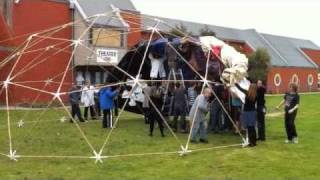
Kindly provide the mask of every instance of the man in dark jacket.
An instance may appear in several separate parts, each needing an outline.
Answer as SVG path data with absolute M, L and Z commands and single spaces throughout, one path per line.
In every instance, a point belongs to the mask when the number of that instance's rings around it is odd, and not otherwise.
M 80 89 L 75 85 L 73 85 L 69 93 L 69 100 L 71 107 L 71 111 L 72 119 L 70 119 L 70 123 L 73 123 L 75 116 L 77 116 L 79 121 L 81 122 L 85 122 L 81 116 L 81 112 L 79 104 L 80 104 L 80 100 L 81 96 Z
M 266 90 L 261 80 L 258 80 L 257 83 L 257 118 L 258 136 L 258 140 L 265 141 L 265 96 Z
M 186 92 L 185 88 L 178 83 L 176 84 L 176 88 L 173 93 L 174 101 L 174 107 L 173 105 L 174 110 L 174 114 L 173 127 L 174 131 L 177 131 L 178 129 L 178 124 L 182 123 L 181 124 L 181 126 L 180 126 L 183 133 L 187 132 L 186 122 L 185 115 L 186 117 L 187 99 Z M 178 119 L 180 115 L 180 123 L 178 123 Z
M 214 92 L 219 99 L 218 101 L 214 95 L 212 98 L 212 102 L 210 106 L 210 121 L 209 125 L 210 125 L 209 129 L 214 132 L 216 133 L 220 131 L 218 130 L 223 130 L 222 116 L 223 112 L 222 110 L 223 110 L 219 101 L 220 99 L 220 102 L 223 102 L 224 88 L 225 87 L 221 84 L 214 84 L 213 88 Z
M 149 136 L 153 136 L 154 124 L 155 120 L 158 123 L 160 131 L 162 137 L 165 137 L 164 132 L 163 120 L 160 114 L 161 112 L 160 110 L 162 106 L 162 101 L 163 93 L 159 83 L 155 86 L 153 86 L 151 87 L 150 100 L 151 98 L 150 107 L 150 113 L 151 111 L 150 117 L 153 117 L 149 119 L 150 127 L 150 132 Z

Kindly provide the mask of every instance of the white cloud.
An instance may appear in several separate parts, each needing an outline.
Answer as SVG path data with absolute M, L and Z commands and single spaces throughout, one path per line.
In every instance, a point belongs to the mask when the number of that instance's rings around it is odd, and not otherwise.
M 133 0 L 135 5 L 142 13 L 159 16 L 186 20 L 242 29 L 256 29 L 260 32 L 279 35 L 312 40 L 320 46 L 320 27 L 319 23 L 320 15 L 319 11 L 320 7 L 320 1 L 314 0 L 306 0 L 302 1 L 296 0 L 227 0 Z

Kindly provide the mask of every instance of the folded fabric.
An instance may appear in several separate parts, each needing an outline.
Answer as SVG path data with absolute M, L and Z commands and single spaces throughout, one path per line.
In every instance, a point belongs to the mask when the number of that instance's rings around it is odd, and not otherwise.
M 246 95 L 239 89 L 235 86 L 231 86 L 230 89 L 231 93 L 233 93 L 243 102 L 241 103 L 245 103 L 245 99 Z M 250 81 L 249 81 L 245 78 L 243 79 L 242 80 L 238 82 L 238 85 L 243 89 L 248 90 L 250 85 Z
M 165 55 L 165 51 L 168 41 L 168 39 L 161 38 L 159 39 L 158 39 L 150 44 L 150 52 L 157 55 L 161 57 L 164 57 Z
M 223 64 L 224 64 L 225 68 L 222 74 L 221 80 L 228 86 L 232 86 L 236 83 L 238 83 L 242 80 L 247 76 L 248 64 L 248 60 L 246 56 L 245 55 L 238 52 L 232 47 L 224 42 L 214 37 L 210 36 L 203 36 L 205 37 L 200 37 L 201 46 L 204 52 L 208 53 L 209 51 L 213 52 L 214 55 L 218 56 L 220 52 L 220 57 L 218 57 Z

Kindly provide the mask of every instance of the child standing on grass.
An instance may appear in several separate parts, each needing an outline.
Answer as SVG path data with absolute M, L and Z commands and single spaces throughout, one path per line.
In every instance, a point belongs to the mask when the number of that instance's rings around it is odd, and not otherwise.
M 299 106 L 300 99 L 299 95 L 297 91 L 298 90 L 298 86 L 296 84 L 292 83 L 291 85 L 290 83 L 290 88 L 289 92 L 285 94 L 284 99 L 276 108 L 279 109 L 283 104 L 285 107 L 285 127 L 287 135 L 287 140 L 286 138 L 285 143 L 287 143 L 291 142 L 295 144 L 299 143 L 298 142 L 298 137 L 295 124 L 295 120 Z

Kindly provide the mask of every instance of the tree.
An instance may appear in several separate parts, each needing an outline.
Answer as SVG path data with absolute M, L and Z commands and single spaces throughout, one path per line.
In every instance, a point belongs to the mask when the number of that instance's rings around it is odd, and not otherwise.
M 190 32 L 188 32 L 187 27 L 182 23 L 178 24 L 177 25 L 176 23 L 175 28 L 171 29 L 170 34 L 176 36 L 180 37 L 184 37 L 188 35 L 191 36 L 192 36 L 192 33 Z
M 201 36 L 216 36 L 216 33 L 210 29 L 206 24 L 202 29 L 201 28 L 199 32 Z
M 266 49 L 262 48 L 258 48 L 255 52 L 250 55 L 248 59 L 249 59 L 249 72 L 248 70 L 249 79 L 255 82 L 258 80 L 263 80 L 261 81 L 266 82 L 269 69 L 270 61 L 271 58 L 269 54 Z

